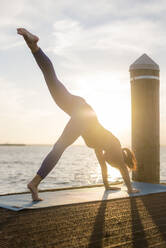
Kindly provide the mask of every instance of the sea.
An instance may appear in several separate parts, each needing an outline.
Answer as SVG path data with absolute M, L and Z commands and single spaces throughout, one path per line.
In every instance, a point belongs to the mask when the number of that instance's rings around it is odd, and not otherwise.
M 22 192 L 28 191 L 27 190 L 26 184 L 33 178 L 40 166 L 44 158 L 48 154 L 52 147 L 48 145 L 34 145 L 10 146 L 4 145 L 6 146 L 0 146 L 0 193 L 1 195 L 9 193 Z M 93 185 L 102 183 L 101 170 L 93 149 L 91 149 L 85 146 L 73 145 L 66 149 L 62 156 L 57 164 L 47 177 L 41 182 L 39 189 L 48 189 L 78 186 Z M 166 182 L 166 146 L 162 146 L 160 149 L 160 176 L 161 182 Z M 110 182 L 121 182 L 122 178 L 118 170 L 108 165 L 108 178 Z

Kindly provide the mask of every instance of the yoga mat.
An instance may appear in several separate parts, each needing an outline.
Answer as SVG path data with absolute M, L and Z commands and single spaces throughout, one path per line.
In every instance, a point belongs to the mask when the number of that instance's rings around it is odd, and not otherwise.
M 125 186 L 123 184 L 119 190 L 111 190 L 105 191 L 105 187 L 99 187 L 83 188 L 64 190 L 39 192 L 39 196 L 45 200 L 37 202 L 32 202 L 30 194 L 25 193 L 0 196 L 0 207 L 16 211 L 19 211 L 23 209 L 34 209 L 58 206 L 68 205 L 81 203 L 107 200 L 137 196 L 163 192 L 166 192 L 166 186 L 158 184 L 154 184 L 138 182 L 132 182 L 132 186 L 140 190 L 140 193 L 128 194 Z

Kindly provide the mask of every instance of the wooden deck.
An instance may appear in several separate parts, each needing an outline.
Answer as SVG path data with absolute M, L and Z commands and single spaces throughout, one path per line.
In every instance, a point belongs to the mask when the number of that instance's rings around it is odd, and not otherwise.
M 166 193 L 157 193 L 157 194 L 121 199 L 103 201 L 99 202 L 76 204 L 68 206 L 59 206 L 41 209 L 25 210 L 16 212 L 0 208 L 0 247 L 3 248 L 83 248 L 98 248 L 102 247 L 123 248 L 143 248 L 147 247 L 152 248 L 166 248 Z

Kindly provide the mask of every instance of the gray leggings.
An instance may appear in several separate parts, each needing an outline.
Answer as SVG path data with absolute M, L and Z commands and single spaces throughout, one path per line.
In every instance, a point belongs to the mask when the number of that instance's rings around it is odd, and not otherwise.
M 54 167 L 57 163 L 65 149 L 73 143 L 84 131 L 85 127 L 85 123 L 80 117 L 82 112 L 83 113 L 94 110 L 87 104 L 83 98 L 70 94 L 68 90 L 64 86 L 58 79 L 56 75 L 52 64 L 49 58 L 45 55 L 41 49 L 33 54 L 36 61 L 38 65 L 42 71 L 49 90 L 53 98 L 57 105 L 71 117 L 62 134 L 42 163 L 37 173 L 39 175 L 44 179 L 48 174 Z

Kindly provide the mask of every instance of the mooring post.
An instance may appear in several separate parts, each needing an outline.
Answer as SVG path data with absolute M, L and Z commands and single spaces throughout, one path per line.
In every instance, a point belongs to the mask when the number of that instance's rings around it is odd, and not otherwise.
M 147 182 L 152 183 L 160 183 L 160 153 L 159 120 L 159 67 L 150 57 L 144 54 L 136 60 L 130 67 L 131 96 L 132 122 L 132 149 L 135 153 L 137 161 L 137 170 L 132 173 L 132 179 L 135 181 Z

